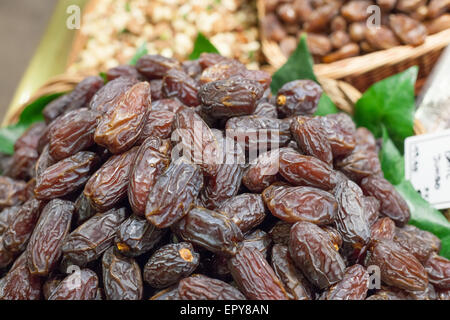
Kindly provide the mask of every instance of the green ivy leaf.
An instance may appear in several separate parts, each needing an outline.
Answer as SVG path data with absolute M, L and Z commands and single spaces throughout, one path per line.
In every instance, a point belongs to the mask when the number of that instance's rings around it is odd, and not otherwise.
M 386 128 L 382 127 L 382 133 L 383 143 L 379 155 L 382 170 L 386 179 L 395 185 L 401 183 L 404 179 L 405 175 L 404 168 L 404 159 L 390 138 L 387 132 Z
M 404 139 L 414 134 L 413 126 L 415 109 L 414 86 L 417 76 L 418 68 L 414 66 L 405 71 L 385 79 L 376 83 L 369 88 L 358 101 L 355 106 L 355 113 L 354 120 L 358 126 L 363 126 L 369 129 L 378 138 L 383 136 L 382 128 L 385 127 L 394 144 L 403 155 L 404 148 Z
M 300 79 L 308 79 L 313 80 L 317 82 L 317 79 L 314 73 L 313 68 L 313 59 L 308 49 L 306 38 L 306 34 L 303 34 L 300 38 L 299 44 L 295 50 L 288 59 L 286 63 L 279 69 L 273 74 L 272 79 L 271 88 L 272 94 L 276 94 L 281 87 L 286 83 L 292 81 Z
M 148 53 L 147 47 L 147 43 L 145 42 L 143 43 L 142 43 L 140 47 L 139 46 L 135 54 L 129 62 L 129 65 L 136 65 L 137 62 L 140 58 Z
M 300 79 L 309 79 L 318 82 L 313 69 L 313 58 L 309 51 L 306 40 L 306 34 L 303 34 L 295 51 L 290 56 L 285 64 L 273 74 L 271 86 L 272 94 L 276 94 L 283 85 L 288 82 Z M 318 108 L 315 115 L 323 116 L 325 115 L 339 112 L 338 108 L 334 104 L 327 94 L 323 93 L 319 101 Z
M 437 236 L 441 239 L 443 246 L 441 254 L 450 259 L 450 222 L 443 216 L 441 212 L 435 209 L 425 200 L 419 195 L 409 181 L 403 180 L 401 183 L 395 186 L 396 190 L 401 194 L 408 204 L 411 212 L 411 218 L 409 223 L 423 230 L 429 231 Z
M 324 116 L 328 114 L 332 114 L 340 112 L 336 106 L 329 97 L 329 96 L 324 93 L 323 93 L 319 101 L 318 107 L 314 115 L 320 116 Z
M 17 123 L 0 129 L 0 152 L 6 154 L 12 155 L 14 151 L 14 144 L 17 139 L 25 132 L 30 125 L 36 122 L 45 120 L 41 112 L 48 103 L 62 95 L 64 93 L 58 93 L 40 97 L 26 107 L 22 112 Z
M 218 50 L 203 34 L 199 32 L 196 39 L 194 43 L 194 47 L 192 52 L 189 56 L 189 59 L 192 60 L 198 59 L 202 53 L 215 53 L 219 54 Z

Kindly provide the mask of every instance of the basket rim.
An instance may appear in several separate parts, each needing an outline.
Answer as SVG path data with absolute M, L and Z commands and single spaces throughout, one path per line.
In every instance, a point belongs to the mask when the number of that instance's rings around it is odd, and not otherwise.
M 450 28 L 437 33 L 427 36 L 425 42 L 421 45 L 415 47 L 408 45 L 397 46 L 389 49 L 381 50 L 355 57 L 344 59 L 331 63 L 326 64 L 324 63 L 314 64 L 313 68 L 316 76 L 321 77 L 335 79 L 340 79 L 351 76 L 358 76 L 383 67 L 395 65 L 402 62 L 418 58 L 436 50 L 440 50 L 450 44 Z M 281 67 L 287 60 L 276 41 L 268 40 L 264 35 L 261 22 L 265 15 L 265 7 L 264 0 L 257 0 L 257 6 L 260 31 L 260 36 L 262 47 L 262 51 L 269 64 L 276 68 Z

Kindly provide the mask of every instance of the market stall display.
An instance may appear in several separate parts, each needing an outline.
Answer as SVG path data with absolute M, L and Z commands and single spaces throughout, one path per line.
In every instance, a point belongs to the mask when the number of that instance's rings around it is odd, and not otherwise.
M 280 67 L 295 48 L 300 34 L 307 32 L 309 46 L 317 64 L 315 68 L 317 76 L 344 80 L 362 91 L 366 90 L 373 83 L 404 70 L 414 65 L 420 65 L 419 85 L 422 85 L 444 47 L 450 43 L 450 27 L 449 2 L 445 0 L 417 1 L 371 1 L 367 0 L 339 1 L 296 1 L 258 0 L 258 11 L 261 33 L 262 50 L 268 62 L 276 68 Z M 379 13 L 379 27 L 374 17 Z M 372 5 L 379 9 L 369 9 Z

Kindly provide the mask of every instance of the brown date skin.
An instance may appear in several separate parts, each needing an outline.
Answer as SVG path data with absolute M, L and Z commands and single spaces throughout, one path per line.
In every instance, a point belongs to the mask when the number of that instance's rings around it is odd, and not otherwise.
M 42 286 L 42 293 L 45 300 L 48 300 L 52 293 L 57 287 L 64 278 L 60 275 L 50 275 L 47 279 Z
M 201 84 L 205 84 L 210 82 L 228 79 L 234 77 L 244 76 L 247 70 L 243 64 L 236 60 L 229 59 L 225 59 L 218 62 L 204 69 L 199 79 Z
M 422 291 L 426 289 L 428 285 L 428 279 L 427 274 L 424 268 L 420 263 L 413 255 L 396 244 L 395 242 L 387 240 L 380 240 L 370 244 L 368 258 L 366 262 L 366 266 L 375 265 L 380 268 L 381 280 L 385 283 L 401 289 L 412 291 Z
M 197 106 L 199 103 L 197 96 L 199 86 L 196 81 L 183 71 L 175 69 L 172 69 L 168 71 L 163 80 L 162 89 L 163 96 L 166 98 L 174 97 L 179 99 L 183 103 L 188 106 L 193 107 Z
M 276 275 L 274 271 L 262 254 L 257 249 L 244 247 L 240 249 L 236 255 L 229 260 L 228 266 L 234 280 L 247 299 L 256 300 L 286 300 L 289 298 L 280 280 Z
M 235 196 L 238 192 L 241 184 L 244 168 L 241 164 L 229 164 L 225 163 L 220 165 L 220 166 L 215 177 L 206 177 L 204 187 L 200 193 L 199 197 L 207 209 L 215 209 L 226 200 Z
M 68 107 L 72 100 L 70 93 L 61 96 L 55 99 L 46 105 L 42 112 L 43 115 L 46 123 L 49 124 L 54 120 L 64 113 L 68 108 Z
M 369 275 L 363 266 L 356 264 L 346 269 L 343 279 L 339 282 L 330 288 L 322 295 L 321 299 L 326 300 L 364 300 L 366 297 L 368 289 L 368 285 Z
M 365 195 L 374 197 L 380 201 L 380 213 L 392 219 L 398 227 L 401 227 L 409 221 L 410 215 L 410 211 L 406 201 L 402 197 L 388 181 L 382 177 L 370 176 L 361 180 L 360 186 Z
M 74 220 L 75 226 L 79 226 L 80 225 L 96 214 L 95 210 L 94 209 L 91 205 L 89 199 L 85 196 L 83 192 L 81 192 L 77 199 L 76 199 L 74 204 L 75 206 L 74 216 Z
M 38 179 L 34 191 L 37 199 L 48 200 L 64 196 L 82 187 L 89 179 L 90 175 L 97 166 L 99 159 L 95 153 L 86 151 L 81 151 L 74 155 L 58 162 L 44 170 Z
M 343 113 L 336 114 L 331 114 L 323 117 L 319 117 L 321 123 L 323 128 L 323 131 L 330 145 L 333 157 L 345 156 L 349 154 L 353 151 L 356 146 L 356 136 L 355 138 L 356 130 L 355 125 L 352 119 L 347 114 Z
M 0 300 L 39 300 L 41 297 L 41 279 L 37 276 L 32 275 L 29 271 L 27 264 L 26 252 L 18 257 L 7 274 L 0 280 Z
M 149 300 L 181 300 L 181 299 L 178 292 L 178 285 L 175 285 L 160 291 L 151 297 Z
M 278 114 L 277 109 L 275 105 L 268 102 L 263 101 L 259 103 L 258 103 L 254 112 L 253 111 L 253 115 L 269 118 L 278 118 Z
M 98 122 L 94 137 L 96 143 L 107 148 L 111 152 L 116 154 L 129 150 L 137 141 L 145 123 L 147 115 L 151 108 L 150 84 L 146 82 L 139 82 L 129 89 L 119 100 L 115 108 L 111 109 L 102 116 Z
M 73 91 L 53 101 L 44 108 L 43 113 L 45 119 L 48 124 L 67 111 L 73 110 L 85 107 L 89 107 L 88 106 L 92 98 L 95 94 L 104 84 L 104 82 L 102 78 L 98 76 L 91 76 L 87 77 L 77 84 Z
M 169 226 L 181 219 L 187 214 L 195 199 L 198 195 L 203 184 L 203 176 L 199 167 L 189 162 L 184 158 L 181 158 L 171 163 L 167 169 L 158 179 L 150 191 L 148 195 L 145 211 L 145 215 L 148 221 L 159 228 L 164 228 Z
M 3 237 L 4 236 L 0 235 L 0 269 L 6 268 L 7 267 L 13 262 L 16 257 L 16 254 L 12 253 L 5 248 L 3 242 Z M 0 281 L 0 287 L 1 285 L 1 279 Z
M 316 188 L 308 187 L 285 187 L 273 185 L 264 190 L 262 194 L 265 203 L 273 215 L 282 220 L 290 223 L 294 223 L 298 221 L 306 221 L 321 225 L 332 224 L 337 213 L 338 205 L 332 194 Z
M 235 144 L 233 139 L 229 138 L 223 138 L 221 132 L 217 132 L 217 137 L 219 147 L 222 147 L 222 158 L 218 165 L 218 167 L 214 176 L 207 176 L 204 180 L 204 186 L 199 195 L 199 198 L 205 207 L 212 210 L 217 208 L 225 201 L 235 196 L 238 192 L 242 183 L 242 177 L 244 172 L 245 154 L 239 144 Z
M 14 145 L 14 150 L 16 151 L 24 147 L 32 148 L 33 149 L 37 149 L 38 145 L 40 139 L 42 134 L 46 127 L 45 123 L 41 122 L 37 122 L 29 127 L 16 141 Z
M 306 155 L 314 156 L 331 166 L 333 159 L 333 155 L 331 147 L 323 128 L 321 118 L 312 118 L 304 116 L 298 116 L 291 122 L 291 131 L 293 137 L 301 151 Z
M 96 113 L 98 117 L 106 113 L 115 108 L 126 92 L 134 85 L 139 82 L 136 78 L 126 77 L 121 77 L 116 79 L 109 81 L 105 86 L 98 90 L 96 94 L 92 98 L 89 104 L 89 108 Z
M 144 268 L 144 280 L 155 288 L 164 288 L 174 284 L 193 273 L 199 264 L 200 256 L 197 252 L 195 252 L 191 243 L 184 242 L 173 244 L 169 244 L 162 247 L 155 251 L 146 264 Z
M 311 300 L 312 298 L 306 280 L 302 274 L 296 268 L 292 260 L 289 255 L 289 251 L 287 246 L 279 244 L 275 244 L 272 249 L 272 264 L 274 271 L 277 276 L 282 282 L 290 300 Z
M 420 229 L 412 225 L 408 225 L 396 229 L 393 239 L 396 243 L 411 253 L 423 264 L 425 264 L 429 256 L 434 252 L 438 253 L 440 251 L 441 245 L 440 239 L 431 233 Z
M 102 271 L 104 292 L 107 300 L 141 300 L 143 293 L 143 285 L 141 271 L 139 266 L 133 258 L 124 257 L 119 253 L 115 252 L 114 247 L 110 247 L 103 255 L 102 260 Z
M 28 244 L 27 252 L 28 267 L 32 275 L 46 276 L 54 269 L 62 254 L 62 244 L 70 230 L 72 215 L 75 208 L 72 202 L 58 199 L 53 199 L 43 209 L 39 219 Z
M 341 235 L 338 230 L 330 226 L 321 227 L 328 235 L 336 249 L 339 250 L 339 248 L 341 248 L 343 244 L 343 240 Z
M 171 58 L 167 58 L 160 55 L 145 55 L 138 60 L 136 64 L 136 69 L 142 74 L 149 79 L 158 79 L 162 78 L 166 75 L 169 70 L 174 69 L 181 69 L 181 64 L 176 60 Z
M 179 282 L 178 289 L 179 297 L 183 300 L 245 300 L 245 297 L 239 290 L 227 283 L 217 279 L 210 278 L 203 275 L 197 274 L 183 279 Z
M 298 115 L 312 115 L 317 109 L 319 101 L 323 91 L 321 87 L 318 84 L 311 80 L 296 80 L 287 83 L 282 86 L 278 92 L 276 97 L 278 113 L 281 117 L 290 117 Z
M 426 24 L 428 34 L 434 34 L 442 31 L 446 29 L 450 28 L 450 14 L 443 14 L 443 15 L 437 18 Z
M 288 245 L 290 237 L 290 230 L 292 226 L 293 225 L 284 221 L 278 221 L 272 228 L 269 232 L 269 234 L 271 237 L 274 244 Z
M 380 203 L 375 197 L 369 196 L 368 197 L 364 197 L 364 205 L 366 213 L 367 217 L 368 215 L 369 224 L 372 225 L 378 220 L 379 216 Z
M 34 148 L 26 147 L 22 147 L 14 152 L 14 154 L 12 157 L 12 162 L 9 168 L 4 173 L 5 176 L 8 176 L 14 179 L 23 180 L 27 180 L 34 175 L 34 166 L 39 156 L 38 151 Z
M 279 20 L 276 15 L 272 13 L 269 13 L 262 19 L 261 24 L 262 34 L 268 39 L 278 42 L 278 41 L 282 41 L 286 36 L 287 38 L 287 34 Z
M 262 86 L 264 91 L 268 90 L 272 81 L 271 75 L 267 72 L 262 70 L 246 70 L 244 73 L 244 77 L 248 79 L 253 80 L 259 82 Z
M 329 53 L 332 49 L 332 47 L 331 42 L 327 36 L 319 34 L 309 33 L 307 37 L 307 41 L 308 47 L 310 50 L 311 54 L 318 56 L 323 56 Z
M 175 132 L 178 137 L 174 136 L 172 140 L 179 138 L 180 142 L 176 147 L 179 151 L 178 147 L 182 147 L 182 154 L 194 163 L 199 165 L 206 174 L 213 177 L 216 176 L 222 159 L 222 145 L 212 131 L 199 115 L 191 108 L 184 108 L 175 115 L 174 124 Z
M 3 244 L 6 249 L 12 253 L 20 252 L 25 250 L 27 244 L 35 227 L 39 217 L 42 205 L 41 201 L 34 199 L 30 199 L 22 205 L 19 211 L 16 215 L 14 219 L 3 234 Z
M 229 61 L 232 59 L 227 58 L 216 53 L 210 53 L 204 52 L 202 53 L 201 53 L 199 58 L 198 61 L 202 69 L 205 69 L 212 66 L 224 61 Z
M 174 226 L 174 232 L 186 241 L 202 247 L 214 253 L 226 255 L 231 255 L 235 254 L 238 247 L 238 243 L 243 240 L 243 235 L 241 231 L 231 219 L 224 214 L 199 207 L 195 207 L 189 211 L 189 213 Z
M 201 86 L 198 94 L 200 101 L 202 104 L 202 111 L 215 118 L 229 117 L 233 117 L 252 114 L 256 108 L 256 102 L 262 97 L 264 90 L 259 82 L 239 77 L 231 78 L 232 79 L 213 81 Z
M 166 110 L 152 110 L 147 114 L 143 128 L 138 139 L 136 143 L 141 145 L 148 137 L 158 137 L 162 139 L 170 138 L 173 130 L 173 125 L 175 116 L 174 112 Z
M 20 205 L 15 205 L 15 206 L 4 208 L 0 213 L 0 236 L 5 232 L 9 225 L 13 222 L 21 207 Z
M 279 168 L 279 156 L 282 149 L 275 149 L 262 154 L 252 161 L 244 173 L 242 180 L 242 182 L 250 191 L 258 193 L 262 192 L 265 188 L 269 187 L 272 183 L 276 182 L 278 178 L 277 176 Z M 293 151 L 293 149 L 288 149 Z
M 418 21 L 411 18 L 404 14 L 391 14 L 389 17 L 389 23 L 391 28 L 398 38 L 405 44 L 416 46 L 420 45 L 424 43 L 427 35 L 427 31 L 424 25 Z
M 219 206 L 217 210 L 227 215 L 240 229 L 244 233 L 252 229 L 257 226 L 263 221 L 266 216 L 266 212 L 262 198 L 259 194 L 244 193 L 233 197 L 225 201 Z
M 178 111 L 182 111 L 181 110 L 186 107 L 177 99 L 175 98 L 171 98 L 167 99 L 161 99 L 156 101 L 152 101 L 151 111 L 169 111 L 174 113 L 178 113 Z
M 119 65 L 119 66 L 108 69 L 106 73 L 106 77 L 108 82 L 109 82 L 120 77 L 128 77 L 138 79 L 142 77 L 134 66 L 128 65 Z
M 189 60 L 181 62 L 183 71 L 187 74 L 192 78 L 194 79 L 198 79 L 200 76 L 203 70 L 203 69 L 200 63 L 200 59 L 195 59 L 197 60 Z
M 84 190 L 84 194 L 89 200 L 93 208 L 100 212 L 103 212 L 111 208 L 126 197 L 129 183 L 129 178 L 132 167 L 132 162 L 136 155 L 139 147 L 135 147 L 130 150 L 121 154 L 112 156 L 92 175 L 86 184 Z
M 4 176 L 0 176 L 0 208 L 11 207 L 9 206 L 19 205 L 26 200 L 26 183 L 22 181 L 12 179 L 8 177 Z
M 376 49 L 381 50 L 388 49 L 400 45 L 399 41 L 391 29 L 382 25 L 377 28 L 366 28 L 365 35 L 366 39 L 371 46 Z
M 40 178 L 42 174 L 48 167 L 52 165 L 56 162 L 51 156 L 49 153 L 49 145 L 47 144 L 42 151 L 34 166 L 34 176 L 37 180 L 40 179 Z
M 382 176 L 381 166 L 379 161 L 378 154 L 374 151 L 361 149 L 357 146 L 352 153 L 345 157 L 336 161 L 336 167 L 347 176 L 354 181 L 358 182 L 362 180 L 362 179 L 371 175 L 378 176 Z
M 150 80 L 151 96 L 152 101 L 156 101 L 158 100 L 163 99 L 163 95 L 162 90 L 163 80 L 161 79 L 152 79 L 154 80 Z
M 347 20 L 351 22 L 355 22 L 364 21 L 369 15 L 369 11 L 368 13 L 367 9 L 372 3 L 372 1 L 364 0 L 354 0 L 347 3 L 342 7 L 341 12 L 342 16 Z
M 356 56 L 360 53 L 360 48 L 358 44 L 352 42 L 345 45 L 336 51 L 333 52 L 323 57 L 322 60 L 325 63 L 331 63 L 340 60 Z
M 229 118 L 226 124 L 225 128 L 228 136 L 237 137 L 237 142 L 243 146 L 247 150 L 257 151 L 260 152 L 275 149 L 280 146 L 286 146 L 291 138 L 290 127 L 290 122 L 282 119 L 270 118 L 254 115 Z
M 158 229 L 144 218 L 134 215 L 132 215 L 124 221 L 120 226 L 117 231 L 115 239 L 116 248 L 125 256 L 135 257 L 145 253 L 152 249 L 161 239 L 166 233 L 168 229 Z
M 107 212 L 97 214 L 73 231 L 67 236 L 63 244 L 62 250 L 64 255 L 74 263 L 80 266 L 83 266 L 101 256 L 101 254 L 113 245 L 115 234 L 120 225 L 126 218 L 126 211 L 124 207 L 120 209 L 112 209 Z
M 171 160 L 165 155 L 158 151 L 158 147 L 163 143 L 159 138 L 150 137 L 144 141 L 137 152 L 136 157 L 134 158 L 129 180 L 128 191 L 128 200 L 134 212 L 139 215 L 144 215 L 148 194 L 155 184 L 158 178 L 168 166 Z
M 92 271 L 88 269 L 82 269 L 80 270 L 76 270 L 61 281 L 57 287 L 53 291 L 48 300 L 93 300 L 96 298 L 98 289 L 99 281 L 97 275 Z M 74 285 L 74 283 L 79 283 L 79 285 Z
M 299 268 L 312 284 L 319 288 L 323 289 L 338 282 L 344 277 L 345 265 L 344 261 L 337 250 L 327 232 L 321 229 L 317 226 L 308 222 L 298 222 L 291 227 L 289 243 L 289 253 L 296 266 Z
M 87 108 L 81 108 L 66 113 L 54 121 L 49 139 L 49 154 L 56 161 L 64 159 L 90 147 L 94 144 L 94 135 L 97 124 L 96 119 L 96 113 Z
M 426 271 L 428 275 L 429 282 L 435 287 L 441 290 L 450 290 L 450 261 L 444 257 L 440 256 L 436 253 L 432 253 L 424 265 Z
M 396 231 L 395 223 L 389 218 L 388 217 L 384 217 L 375 222 L 371 227 L 371 239 L 372 241 L 379 240 L 393 240 L 395 235 Z
M 254 248 L 258 250 L 263 256 L 266 260 L 267 258 L 267 254 L 272 243 L 272 240 L 269 234 L 259 229 L 256 229 L 256 230 L 252 232 L 245 235 L 245 239 L 239 244 L 250 249 Z
M 305 31 L 310 32 L 318 32 L 323 31 L 326 29 L 333 17 L 337 15 L 339 11 L 339 8 L 336 3 L 330 2 L 329 4 L 321 6 L 312 11 L 304 24 Z
M 370 239 L 370 225 L 365 210 L 363 193 L 357 184 L 349 180 L 346 180 L 338 184 L 334 192 L 338 207 L 335 223 L 337 229 L 342 236 L 344 241 L 356 248 L 364 246 Z
M 280 148 L 279 163 L 279 172 L 283 178 L 293 185 L 302 186 L 310 186 L 325 190 L 331 190 L 343 179 L 324 162 L 316 158 L 310 156 L 302 155 L 294 150 L 286 148 L 282 150 Z

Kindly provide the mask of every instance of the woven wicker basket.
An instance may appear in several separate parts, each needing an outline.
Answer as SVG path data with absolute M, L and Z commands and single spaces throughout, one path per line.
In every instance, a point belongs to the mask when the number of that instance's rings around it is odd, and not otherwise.
M 363 92 L 374 83 L 405 70 L 410 67 L 415 65 L 419 66 L 419 71 L 418 80 L 416 83 L 416 91 L 420 88 L 429 74 L 444 48 L 450 43 L 450 28 L 436 34 L 428 36 L 424 44 L 416 47 L 408 46 L 400 46 L 385 50 L 378 51 L 360 56 L 346 59 L 327 64 L 318 64 L 314 65 L 314 71 L 317 77 L 343 80 Z M 287 60 L 277 43 L 271 40 L 265 39 L 261 27 L 260 29 L 261 41 L 263 54 L 270 65 L 277 69 L 283 65 Z M 264 0 L 257 0 L 258 19 L 261 22 L 265 15 L 265 9 Z

